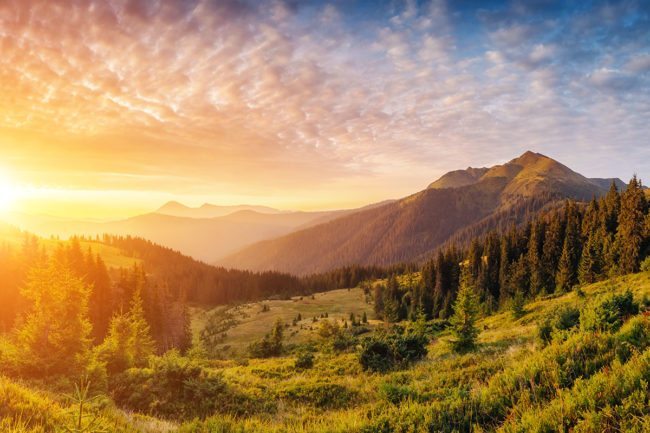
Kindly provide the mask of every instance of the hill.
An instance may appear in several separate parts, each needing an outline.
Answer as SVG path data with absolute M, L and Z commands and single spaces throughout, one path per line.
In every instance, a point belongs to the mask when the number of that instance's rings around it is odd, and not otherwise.
M 88 401 L 84 407 L 89 421 L 94 418 L 97 426 L 118 432 L 160 432 L 196 433 L 212 431 L 252 433 L 278 433 L 288 431 L 319 433 L 331 432 L 342 433 L 452 431 L 528 432 L 559 431 L 646 431 L 650 418 L 646 380 L 650 374 L 650 323 L 644 313 L 626 316 L 615 328 L 595 332 L 587 329 L 588 317 L 613 295 L 621 295 L 630 287 L 637 303 L 650 296 L 650 274 L 643 272 L 583 287 L 581 294 L 574 292 L 529 302 L 522 316 L 515 319 L 508 310 L 481 318 L 477 324 L 480 331 L 478 347 L 470 353 L 455 353 L 452 349 L 453 336 L 447 327 L 430 327 L 426 355 L 420 361 L 382 373 L 363 371 L 356 350 L 332 350 L 332 339 L 321 332 L 324 318 L 281 356 L 265 359 L 226 359 L 182 358 L 173 353 L 153 359 L 149 368 L 134 369 L 116 376 L 110 383 L 99 402 Z M 62 395 L 71 385 L 46 386 L 42 381 L 31 382 L 0 375 L 0 401 L 3 409 L 0 426 L 15 433 L 34 433 L 73 425 L 81 409 Z M 548 343 L 540 339 L 540 330 L 549 319 L 555 328 Z M 303 353 L 312 353 L 312 364 L 302 367 L 296 363 Z M 328 309 L 326 293 L 309 308 Z M 249 318 L 251 325 L 268 323 L 262 312 Z M 0 361 L 10 348 L 0 339 Z M 299 322 L 286 327 L 288 335 L 302 326 Z M 178 378 L 189 378 L 182 387 L 174 380 Z M 146 387 L 146 393 L 132 391 Z M 563 430 L 556 427 L 561 418 Z M 410 330 L 409 323 L 400 324 Z
M 432 184 L 428 189 L 380 207 L 369 209 L 275 239 L 256 243 L 218 262 L 225 266 L 256 270 L 279 270 L 300 274 L 320 272 L 352 263 L 367 265 L 386 265 L 417 260 L 428 255 L 460 231 L 469 231 L 475 236 L 504 223 L 520 223 L 549 204 L 568 198 L 587 200 L 605 193 L 607 189 L 552 159 L 537 153 L 527 152 L 510 162 L 487 169 L 469 169 L 463 172 L 451 172 Z
M 315 212 L 285 212 L 257 206 L 223 206 L 205 205 L 199 208 L 189 208 L 175 202 L 170 202 L 156 212 L 137 216 L 122 220 L 105 222 L 85 221 L 21 214 L 14 214 L 7 220 L 21 228 L 45 237 L 55 236 L 64 238 L 77 235 L 92 236 L 106 234 L 141 237 L 177 250 L 198 260 L 211 263 L 246 246 L 262 240 L 270 239 L 302 229 L 327 222 L 336 218 L 354 213 L 358 209 L 352 209 Z M 222 215 L 215 217 L 206 217 L 215 214 Z

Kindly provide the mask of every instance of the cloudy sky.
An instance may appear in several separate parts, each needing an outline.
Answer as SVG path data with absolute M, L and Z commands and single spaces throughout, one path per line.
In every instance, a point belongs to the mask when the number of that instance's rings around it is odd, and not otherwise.
M 227 204 L 247 202 L 302 209 L 348 207 L 413 193 L 450 169 L 500 164 L 529 149 L 549 155 L 588 176 L 650 177 L 650 2 L 544 1 L 385 1 L 87 0 L 56 1 L 0 0 L 0 172 L 18 193 L 24 207 L 51 213 L 73 209 L 85 216 L 137 213 L 174 198 L 193 205 L 209 202 Z

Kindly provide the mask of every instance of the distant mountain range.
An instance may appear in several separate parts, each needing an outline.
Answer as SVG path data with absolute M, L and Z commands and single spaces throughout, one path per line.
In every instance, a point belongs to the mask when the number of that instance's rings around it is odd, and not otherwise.
M 214 218 L 228 215 L 242 211 L 250 211 L 263 214 L 271 214 L 290 213 L 287 211 L 283 211 L 266 206 L 246 205 L 220 206 L 206 203 L 199 207 L 193 208 L 175 201 L 170 201 L 154 212 L 154 213 L 179 217 L 196 218 Z
M 275 270 L 304 274 L 324 271 L 348 264 L 382 265 L 419 260 L 426 257 L 451 238 L 469 230 L 475 235 L 499 225 L 522 222 L 526 215 L 565 198 L 587 200 L 605 193 L 613 181 L 621 189 L 626 185 L 619 179 L 588 179 L 549 157 L 529 151 L 505 164 L 487 168 L 471 168 L 449 172 L 431 184 L 427 189 L 397 201 L 342 217 L 274 239 L 256 243 L 217 262 L 224 266 L 255 270 Z
M 171 201 L 152 213 L 112 222 L 92 222 L 28 215 L 13 215 L 8 222 L 43 236 L 59 236 L 109 234 L 138 236 L 169 247 L 203 261 L 228 267 L 253 270 L 275 270 L 303 275 L 351 264 L 383 265 L 424 259 L 446 242 L 463 240 L 490 230 L 521 222 L 532 214 L 566 198 L 585 200 L 605 193 L 613 181 L 621 191 L 626 184 L 619 179 L 586 178 L 558 162 L 539 153 L 527 152 L 508 163 L 496 166 L 452 171 L 440 177 L 424 190 L 399 200 L 390 200 L 356 209 L 310 212 L 285 211 L 258 205 L 223 206 L 207 204 L 195 208 Z
M 211 263 L 246 246 L 265 239 L 270 239 L 326 222 L 339 217 L 351 214 L 365 208 L 314 212 L 284 211 L 262 206 L 247 205 L 231 206 L 221 206 L 205 204 L 197 208 L 192 208 L 177 202 L 169 202 L 154 212 L 122 220 L 106 222 L 81 221 L 37 215 L 14 214 L 7 220 L 13 225 L 45 237 L 54 236 L 68 237 L 74 235 L 94 236 L 103 234 L 130 235 L 141 237 L 177 250 L 196 259 Z

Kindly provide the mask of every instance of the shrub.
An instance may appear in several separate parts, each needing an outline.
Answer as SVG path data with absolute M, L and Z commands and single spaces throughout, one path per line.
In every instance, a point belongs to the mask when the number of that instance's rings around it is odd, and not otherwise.
M 580 322 L 580 311 L 578 308 L 570 306 L 566 306 L 559 309 L 555 315 L 554 328 L 561 330 L 568 330 L 577 326 Z
M 552 338 L 553 327 L 550 319 L 547 318 L 538 324 L 538 337 L 541 342 L 545 345 L 551 342 Z
M 582 313 L 580 319 L 580 325 L 583 330 L 590 331 L 607 331 L 611 332 L 616 331 L 620 328 L 626 318 L 639 312 L 639 304 L 634 301 L 632 292 L 629 290 L 622 294 L 612 294 L 606 297 L 602 301 L 589 305 Z
M 356 396 L 356 392 L 343 385 L 333 383 L 319 382 L 320 383 L 301 384 L 290 388 L 281 392 L 280 396 L 288 400 L 303 404 L 307 404 L 322 409 L 339 409 L 348 406 Z
M 393 368 L 394 363 L 394 359 L 391 346 L 387 341 L 373 337 L 364 339 L 359 357 L 359 361 L 363 369 L 366 370 L 376 372 L 385 372 Z
M 395 368 L 403 367 L 425 357 L 427 353 L 426 345 L 427 341 L 426 337 L 412 333 L 402 334 L 397 334 L 393 333 L 388 335 L 377 335 L 367 338 L 363 341 L 361 350 L 359 356 L 359 362 L 364 370 L 379 372 L 385 372 Z
M 271 333 L 267 334 L 260 340 L 253 343 L 249 346 L 249 352 L 252 357 L 261 358 L 267 358 L 281 355 L 283 351 L 284 325 L 279 319 L 275 324 Z
M 301 352 L 297 357 L 294 365 L 296 369 L 309 369 L 313 367 L 314 359 L 314 354 L 307 352 Z
M 649 256 L 644 259 L 640 266 L 640 270 L 643 272 L 650 272 L 650 256 Z
M 165 418 L 183 418 L 204 417 L 216 412 L 223 413 L 244 414 L 249 412 L 250 402 L 246 398 L 231 391 L 220 374 L 214 373 L 203 368 L 195 361 L 181 356 L 175 351 L 171 351 L 160 357 L 151 357 L 149 368 L 132 368 L 114 377 L 110 384 L 111 395 L 118 405 L 136 411 Z

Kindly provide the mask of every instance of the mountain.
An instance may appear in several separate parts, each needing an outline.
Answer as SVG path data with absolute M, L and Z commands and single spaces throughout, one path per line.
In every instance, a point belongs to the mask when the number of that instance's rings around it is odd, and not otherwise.
M 80 221 L 37 215 L 13 214 L 8 221 L 21 228 L 45 237 L 53 236 L 68 237 L 74 235 L 92 236 L 105 234 L 138 236 L 179 251 L 196 259 L 211 263 L 258 241 L 279 237 L 300 229 L 308 228 L 357 211 L 357 209 L 311 212 L 288 212 L 262 213 L 251 209 L 234 211 L 220 217 L 206 218 L 196 217 L 199 213 L 194 211 L 202 208 L 212 213 L 212 207 L 222 211 L 227 208 L 233 211 L 236 207 L 206 205 L 193 209 L 176 202 L 171 202 L 160 208 L 166 211 L 177 212 L 188 209 L 187 216 L 174 216 L 156 212 L 110 222 Z M 257 206 L 249 206 L 253 208 L 271 209 Z
M 482 168 L 475 168 L 469 167 L 464 170 L 455 170 L 447 173 L 432 183 L 427 187 L 430 189 L 439 189 L 460 187 L 472 184 L 478 182 L 479 180 L 489 169 L 484 167 Z
M 604 194 L 608 188 L 581 175 L 549 157 L 529 151 L 507 163 L 489 168 L 470 169 L 451 172 L 443 176 L 423 191 L 379 207 L 368 209 L 275 239 L 259 242 L 225 258 L 217 263 L 226 266 L 254 270 L 278 270 L 304 275 L 351 264 L 370 265 L 387 265 L 401 262 L 419 260 L 428 255 L 454 235 L 474 230 L 481 233 L 504 224 L 520 223 L 532 213 L 565 198 L 588 200 L 594 196 Z
M 223 206 L 210 204 L 206 203 L 199 207 L 194 208 L 175 201 L 170 201 L 155 211 L 155 213 L 172 216 L 192 218 L 212 218 L 224 216 L 241 211 L 252 211 L 265 214 L 276 214 L 285 212 L 270 207 L 254 205 L 241 205 Z

